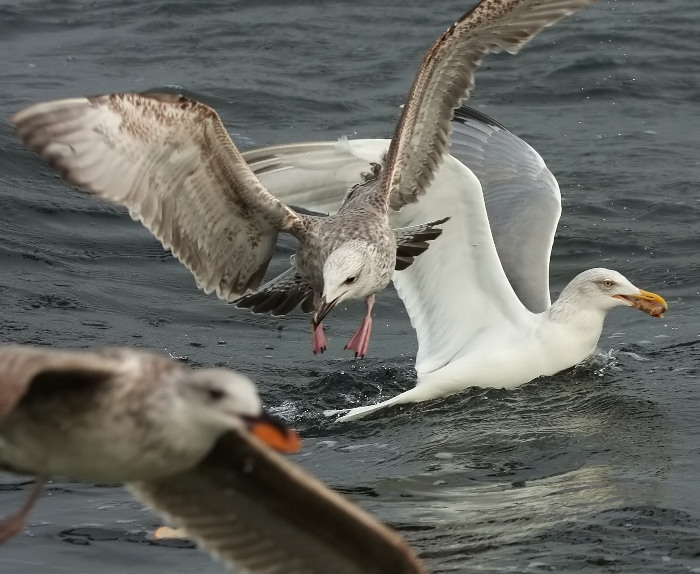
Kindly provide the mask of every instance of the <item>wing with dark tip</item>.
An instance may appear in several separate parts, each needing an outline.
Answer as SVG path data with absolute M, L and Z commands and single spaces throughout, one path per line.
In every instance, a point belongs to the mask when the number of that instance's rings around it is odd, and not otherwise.
M 442 229 L 435 227 L 449 220 L 449 217 L 429 223 L 401 228 L 394 230 L 397 244 L 397 250 L 395 270 L 400 271 L 405 269 L 413 263 L 416 257 L 428 249 L 429 245 L 428 241 L 431 241 L 439 237 L 442 233 Z
M 301 217 L 269 193 L 247 165 L 228 135 L 217 113 L 206 105 L 176 94 L 151 93 L 143 94 L 123 93 L 40 103 L 18 112 L 12 119 L 21 140 L 44 159 L 69 182 L 94 195 L 127 207 L 132 218 L 141 221 L 195 276 L 198 286 L 208 293 L 215 291 L 220 298 L 231 300 L 260 284 L 274 250 L 278 231 L 301 229 Z
M 526 307 L 535 314 L 544 311 L 551 305 L 549 286 L 549 262 L 556 229 L 561 212 L 561 197 L 557 180 L 536 150 L 490 117 L 465 106 L 456 111 L 452 126 L 452 139 L 449 153 L 470 169 L 478 179 L 481 185 L 492 234 L 501 264 L 515 292 Z
M 465 14 L 438 38 L 424 56 L 401 114 L 389 149 L 382 176 L 382 192 L 391 208 L 397 210 L 407 203 L 415 202 L 425 191 L 433 179 L 436 170 L 446 152 L 450 136 L 450 122 L 454 111 L 473 89 L 475 72 L 486 53 L 505 51 L 514 54 L 544 28 L 595 1 L 593 0 L 483 0 L 474 8 Z
M 184 530 L 211 554 L 233 570 L 254 574 L 417 574 L 426 572 L 413 552 L 396 533 L 362 510 L 265 446 L 255 438 L 236 433 L 230 433 L 220 440 L 212 452 L 195 469 L 156 481 L 131 483 L 127 486 L 140 498 L 165 517 L 168 523 Z
M 313 290 L 307 281 L 292 267 L 256 290 L 237 299 L 232 302 L 236 307 L 249 309 L 254 313 L 269 313 L 276 316 L 289 314 L 297 305 L 301 305 L 302 311 L 306 313 L 313 311 Z

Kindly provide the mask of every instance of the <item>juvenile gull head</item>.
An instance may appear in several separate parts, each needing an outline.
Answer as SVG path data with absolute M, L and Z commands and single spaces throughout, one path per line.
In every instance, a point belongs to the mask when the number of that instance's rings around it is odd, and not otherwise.
M 191 370 L 166 357 L 127 348 L 106 348 L 91 352 L 56 351 L 34 347 L 0 346 L 0 467 L 10 471 L 44 475 L 70 476 L 82 480 L 123 482 L 135 479 L 157 478 L 190 468 L 202 459 L 221 436 L 230 431 L 260 432 L 263 437 L 279 435 L 278 444 L 293 450 L 299 444 L 296 435 L 266 415 L 254 385 L 245 375 L 222 369 Z
M 350 240 L 343 243 L 328 255 L 323 265 L 323 290 L 320 304 L 313 317 L 314 329 L 318 326 L 331 309 L 342 301 L 365 298 L 376 293 L 380 285 L 386 284 L 391 278 L 394 266 L 394 261 L 387 257 L 382 258 L 383 254 L 377 249 L 375 244 L 360 240 Z

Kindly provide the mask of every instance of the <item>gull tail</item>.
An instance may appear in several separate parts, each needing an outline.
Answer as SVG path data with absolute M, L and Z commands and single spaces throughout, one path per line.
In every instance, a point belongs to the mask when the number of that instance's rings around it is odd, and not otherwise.
M 414 388 L 385 401 L 371 405 L 363 406 L 350 409 L 334 410 L 330 410 L 323 412 L 327 416 L 331 416 L 336 414 L 345 413 L 336 420 L 336 422 L 343 422 L 358 419 L 383 408 L 393 405 L 420 401 L 421 399 L 417 397 Z

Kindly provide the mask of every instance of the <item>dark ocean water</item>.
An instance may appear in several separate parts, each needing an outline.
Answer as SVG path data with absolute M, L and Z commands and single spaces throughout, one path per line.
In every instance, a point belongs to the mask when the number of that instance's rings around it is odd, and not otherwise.
M 389 136 L 422 52 L 471 2 L 227 0 L 139 1 L 1 0 L 0 19 L 0 340 L 77 348 L 106 344 L 128 344 L 160 350 L 196 366 L 228 365 L 254 376 L 268 405 L 300 430 L 306 443 L 294 460 L 402 532 L 433 572 L 700 572 L 700 394 L 697 387 L 700 346 L 700 243 L 698 239 L 700 160 L 696 143 L 700 126 L 700 5 L 696 0 L 604 1 L 542 34 L 518 56 L 489 56 L 478 74 L 472 105 L 497 119 L 538 149 L 561 184 L 564 210 L 553 253 L 552 288 L 556 294 L 576 273 L 590 266 L 615 267 L 643 288 L 662 293 L 671 308 L 662 321 L 624 308 L 609 315 L 597 355 L 588 364 L 512 391 L 471 389 L 449 398 L 386 413 L 377 419 L 337 425 L 322 416 L 323 409 L 358 405 L 393 395 L 414 385 L 415 336 L 401 302 L 391 288 L 378 299 L 370 357 L 354 362 L 342 348 L 364 309 L 360 303 L 336 311 L 328 322 L 329 351 L 319 358 L 311 355 L 307 318 L 299 314 L 281 319 L 248 315 L 198 291 L 190 274 L 122 210 L 70 190 L 17 142 L 8 123 L 11 113 L 35 101 L 95 93 L 174 87 L 215 106 L 241 148 L 302 140 Z M 222 568 L 194 549 L 148 543 L 145 535 L 160 521 L 117 486 L 56 482 L 41 501 L 24 532 L 0 550 L 0 573 L 143 574 L 221 572 Z M 0 485 L 0 515 L 17 508 L 27 488 L 7 476 Z M 282 270 L 291 250 L 282 248 L 270 272 Z

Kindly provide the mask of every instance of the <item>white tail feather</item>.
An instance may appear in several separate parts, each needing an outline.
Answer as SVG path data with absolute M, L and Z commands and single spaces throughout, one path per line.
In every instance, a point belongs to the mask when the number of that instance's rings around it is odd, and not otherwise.
M 347 413 L 340 417 L 335 422 L 342 422 L 359 419 L 371 413 L 389 406 L 393 405 L 420 401 L 422 399 L 416 395 L 415 388 L 404 392 L 390 399 L 371 405 L 353 408 L 348 410 L 325 411 L 324 415 L 329 416 L 343 412 Z

